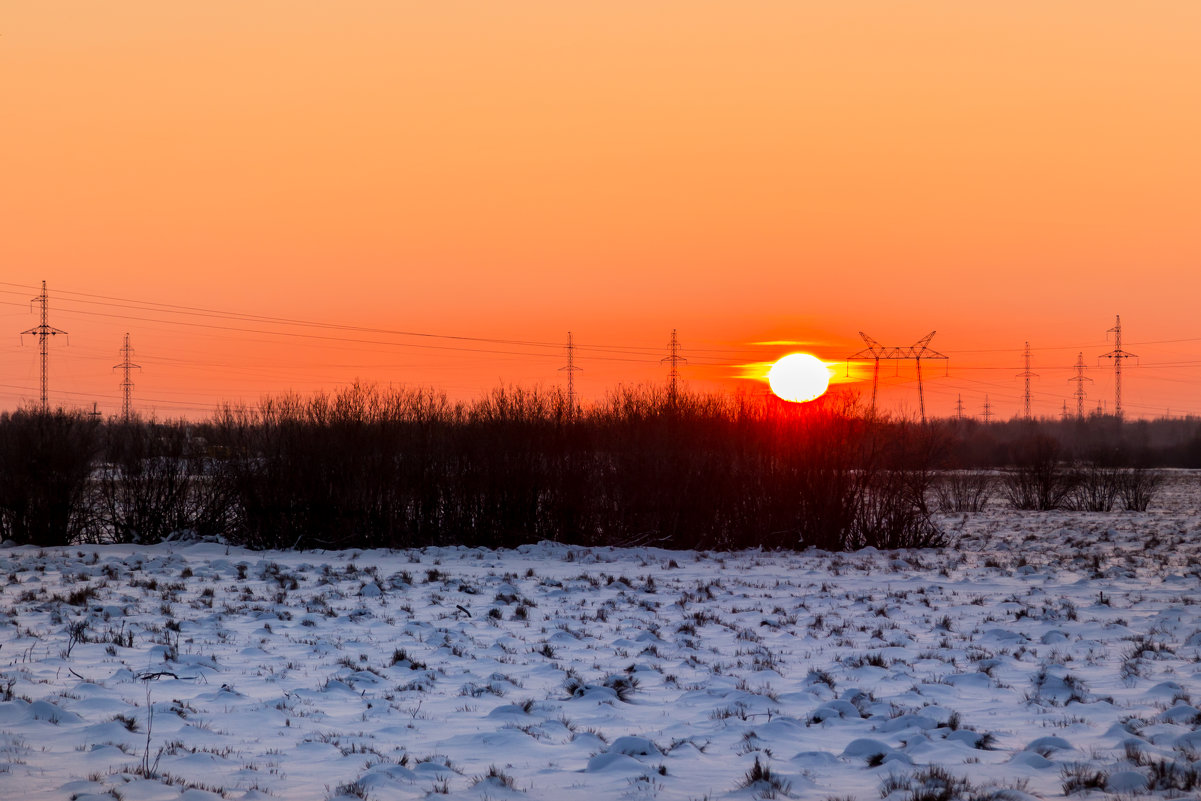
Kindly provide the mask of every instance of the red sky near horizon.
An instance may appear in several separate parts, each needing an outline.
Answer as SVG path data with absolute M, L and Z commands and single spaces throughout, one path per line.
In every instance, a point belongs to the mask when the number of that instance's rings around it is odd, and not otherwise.
M 48 281 L 51 324 L 70 333 L 50 344 L 50 402 L 118 411 L 120 340 L 127 330 L 136 349 L 135 407 L 164 417 L 204 415 L 218 403 L 365 381 L 433 386 L 468 400 L 501 383 L 559 385 L 567 331 L 575 333 L 580 393 L 593 399 L 618 384 L 661 382 L 671 329 L 679 330 L 688 385 L 708 392 L 766 388 L 746 374 L 794 349 L 837 363 L 863 347 L 859 330 L 887 345 L 909 345 L 936 329 L 931 346 L 952 358 L 926 366 L 928 412 L 979 414 L 986 394 L 1000 418 L 1020 412 L 1024 342 L 1032 345 L 1034 413 L 1055 416 L 1072 397 L 1072 366 L 1081 351 L 1089 370 L 1087 409 L 1114 403 L 1107 331 L 1120 313 L 1128 352 L 1122 397 L 1128 417 L 1201 412 L 1201 5 L 1193 0 L 902 4 L 888 0 L 697 2 L 220 2 L 45 2 L 7 5 L 0 17 L 0 264 L 0 409 L 37 399 L 39 374 L 30 300 Z M 914 414 L 917 401 L 912 363 L 883 368 L 882 406 Z M 849 386 L 871 392 L 861 368 Z

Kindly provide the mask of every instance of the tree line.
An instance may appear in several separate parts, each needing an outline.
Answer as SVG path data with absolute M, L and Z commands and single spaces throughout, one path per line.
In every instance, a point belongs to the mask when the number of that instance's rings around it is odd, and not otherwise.
M 82 412 L 28 408 L 0 415 L 0 537 L 39 546 L 102 542 L 153 543 L 184 534 L 213 535 L 254 548 L 419 547 L 429 545 L 508 547 L 549 539 L 583 545 L 653 545 L 669 548 L 820 548 L 828 550 L 940 546 L 946 541 L 930 514 L 974 492 L 947 483 L 977 473 L 949 468 L 981 467 L 980 454 L 1020 469 L 1022 455 L 1039 436 L 1054 443 L 1053 467 L 1073 457 L 1066 445 L 1036 424 L 1015 434 L 1004 449 L 969 427 L 874 417 L 848 395 L 834 393 L 802 406 L 763 396 L 668 395 L 654 388 L 619 388 L 599 403 L 577 410 L 559 390 L 500 387 L 472 404 L 454 403 L 433 390 L 354 385 L 338 392 L 270 397 L 255 406 L 226 406 L 205 422 L 97 419 Z M 1124 458 L 1146 459 L 1151 451 L 1126 447 Z M 1119 468 L 1110 447 L 1107 468 Z M 1084 441 L 1113 444 L 1100 434 Z

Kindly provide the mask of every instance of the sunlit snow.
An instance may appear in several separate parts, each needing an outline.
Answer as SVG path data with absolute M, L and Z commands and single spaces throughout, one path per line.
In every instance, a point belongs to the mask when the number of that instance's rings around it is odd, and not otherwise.
M 408 799 L 443 793 L 458 799 L 910 798 L 920 783 L 948 785 L 952 797 L 1063 797 L 1065 793 L 1180 796 L 1201 769 L 1201 566 L 1201 476 L 1177 472 L 1154 509 L 1146 513 L 1014 512 L 996 502 L 985 514 L 941 518 L 956 544 L 942 551 L 733 553 L 590 549 L 548 543 L 507 552 L 435 547 L 421 551 L 253 552 L 216 543 L 0 549 L 0 795 L 4 799 Z

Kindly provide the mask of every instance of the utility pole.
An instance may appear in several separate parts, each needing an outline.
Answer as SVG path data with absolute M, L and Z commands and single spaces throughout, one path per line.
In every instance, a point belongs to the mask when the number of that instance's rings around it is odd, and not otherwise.
M 49 338 L 61 334 L 66 336 L 67 332 L 51 327 L 48 323 L 48 299 L 45 280 L 42 280 L 42 293 L 33 299 L 30 303 L 39 303 L 41 307 L 41 321 L 39 325 L 22 332 L 22 336 L 31 335 L 37 337 L 39 343 L 40 357 L 40 404 L 42 412 L 49 412 L 48 397 L 48 344 Z
M 1031 352 L 1028 340 L 1025 344 L 1024 362 L 1025 366 L 1024 371 L 1016 376 L 1024 378 L 1024 416 L 1027 420 L 1031 420 L 1031 390 L 1030 379 L 1038 374 L 1031 372 Z
M 568 404 L 567 415 L 569 419 L 574 418 L 577 403 L 574 385 L 574 372 L 578 371 L 582 369 L 574 365 L 574 348 L 573 333 L 569 331 L 567 339 L 567 366 L 558 369 L 561 371 L 566 371 L 567 375 L 568 392 L 567 393 Z
M 1102 354 L 1101 358 L 1109 358 L 1113 360 L 1115 373 L 1115 415 L 1120 421 L 1122 418 L 1122 394 L 1121 390 L 1122 368 L 1122 360 L 1130 358 L 1137 358 L 1136 355 L 1123 350 L 1121 344 L 1121 330 L 1120 315 L 1115 315 L 1115 326 L 1106 332 L 1114 334 L 1114 349 L 1108 353 Z
M 982 414 L 984 421 L 986 424 L 990 422 L 993 415 L 991 406 L 988 395 L 986 393 L 985 397 Z
M 1076 374 L 1073 378 L 1066 379 L 1070 382 L 1075 382 L 1077 386 L 1073 394 L 1077 401 L 1077 419 L 1083 419 L 1084 415 L 1083 411 L 1086 394 L 1084 386 L 1085 381 L 1091 382 L 1092 379 L 1084 375 L 1085 365 L 1082 351 L 1080 352 L 1075 366 Z
M 678 397 L 679 365 L 688 361 L 679 354 L 680 344 L 677 335 L 677 330 L 673 328 L 669 345 L 669 355 L 660 361 L 670 364 L 669 370 L 668 393 L 669 401 L 672 406 L 676 405 Z
M 121 352 L 123 356 L 122 363 L 115 365 L 112 369 L 123 369 L 123 380 L 121 384 L 123 395 L 122 420 L 129 423 L 133 416 L 131 397 L 134 385 L 131 379 L 130 370 L 135 369 L 141 369 L 140 365 L 132 363 L 131 358 L 134 352 L 130 344 L 130 336 L 128 332 L 124 336 L 124 342 Z
M 860 335 L 868 347 L 846 357 L 849 371 L 849 361 L 873 359 L 875 363 L 873 377 L 872 402 L 872 412 L 875 413 L 878 390 L 879 362 L 883 360 L 915 360 L 918 384 L 919 400 L 919 407 L 922 421 L 925 422 L 924 395 L 921 363 L 922 359 L 935 359 L 948 360 L 947 356 L 927 347 L 937 331 L 933 331 L 912 345 L 905 347 L 885 347 L 861 331 Z

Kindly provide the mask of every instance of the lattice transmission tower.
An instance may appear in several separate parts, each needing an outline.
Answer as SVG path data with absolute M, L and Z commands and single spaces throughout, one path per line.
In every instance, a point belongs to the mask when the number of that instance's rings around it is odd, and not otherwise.
M 993 416 L 992 407 L 987 394 L 986 393 L 982 410 L 982 415 L 983 419 L 986 424 L 990 422 Z
M 67 332 L 53 327 L 48 324 L 48 298 L 45 281 L 42 280 L 42 294 L 32 299 L 31 304 L 36 303 L 41 305 L 41 321 L 39 325 L 22 332 L 22 336 L 27 335 L 32 335 L 36 337 L 39 344 L 40 358 L 40 407 L 43 412 L 48 411 L 48 343 L 50 338 L 59 335 L 67 336 Z
M 1072 394 L 1076 398 L 1077 414 L 1077 419 L 1083 419 L 1084 415 L 1084 402 L 1086 397 L 1085 382 L 1092 382 L 1092 379 L 1084 375 L 1084 371 L 1086 367 L 1084 360 L 1083 353 L 1080 352 L 1075 366 L 1076 372 L 1075 376 L 1066 380 L 1076 383 L 1076 388 Z
M 568 403 L 567 414 L 569 418 L 573 418 L 575 414 L 577 406 L 577 398 L 574 386 L 574 373 L 583 369 L 574 365 L 574 353 L 575 347 L 572 332 L 569 331 L 567 337 L 567 365 L 558 369 L 567 373 L 567 397 Z
M 1137 358 L 1137 356 L 1122 349 L 1122 335 L 1120 315 L 1115 315 L 1115 326 L 1106 332 L 1114 334 L 1114 349 L 1108 353 L 1102 354 L 1101 358 L 1108 358 L 1113 359 L 1115 375 L 1115 416 L 1119 419 L 1123 417 L 1122 406 L 1122 361 L 1129 358 Z
M 669 344 L 669 355 L 663 358 L 660 363 L 669 363 L 668 396 L 670 404 L 675 405 L 678 399 L 679 369 L 680 364 L 688 362 L 686 358 L 680 355 L 680 345 L 677 334 L 677 330 L 673 328 Z
M 131 369 L 141 369 L 140 365 L 135 364 L 130 360 L 134 352 L 130 344 L 130 336 L 128 332 L 124 335 L 124 344 L 120 351 L 124 360 L 119 364 L 114 366 L 113 369 L 123 369 L 123 379 L 121 386 L 123 396 L 122 419 L 127 422 L 133 418 L 132 401 L 132 392 L 134 385 L 131 379 Z
M 1024 363 L 1024 371 L 1016 375 L 1024 379 L 1024 417 L 1028 420 L 1032 418 L 1031 405 L 1031 384 L 1030 379 L 1033 377 L 1038 377 L 1038 374 L 1031 371 L 1031 351 L 1029 342 L 1025 342 Z
M 877 403 L 880 360 L 894 361 L 907 360 L 915 361 L 918 386 L 919 406 L 922 421 L 925 422 L 924 395 L 921 363 L 923 359 L 935 359 L 946 360 L 950 357 L 927 347 L 937 331 L 932 331 L 911 346 L 885 347 L 861 331 L 860 335 L 868 347 L 846 357 L 849 371 L 849 362 L 853 360 L 858 361 L 874 360 L 874 366 L 872 392 L 872 412 L 875 413 Z

